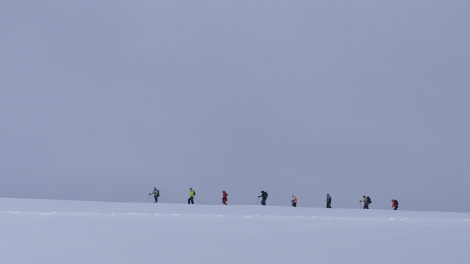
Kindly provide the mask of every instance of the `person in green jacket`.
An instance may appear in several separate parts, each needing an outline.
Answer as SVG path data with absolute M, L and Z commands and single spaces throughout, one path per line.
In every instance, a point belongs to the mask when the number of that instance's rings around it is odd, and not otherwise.
M 158 203 L 158 197 L 160 196 L 160 192 L 159 191 L 155 186 L 154 189 L 151 193 L 148 194 L 151 195 L 153 194 L 155 202 L 154 200 L 154 203 Z
M 191 188 L 190 187 L 189 195 L 188 204 L 194 204 L 194 196 L 196 195 L 195 191 Z

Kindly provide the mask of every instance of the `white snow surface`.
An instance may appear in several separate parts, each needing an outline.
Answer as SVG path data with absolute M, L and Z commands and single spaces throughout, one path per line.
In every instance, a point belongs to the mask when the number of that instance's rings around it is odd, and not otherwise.
M 161 203 L 120 203 L 56 200 L 45 200 L 0 198 L 0 264 L 43 263 L 51 264 L 94 263 L 166 263 L 217 263 L 230 264 L 253 263 L 279 264 L 300 263 L 382 263 L 463 263 L 470 263 L 469 247 L 470 243 L 470 213 L 419 212 L 409 211 L 345 209 L 336 208 L 330 209 L 322 208 L 243 205 L 196 205 Z

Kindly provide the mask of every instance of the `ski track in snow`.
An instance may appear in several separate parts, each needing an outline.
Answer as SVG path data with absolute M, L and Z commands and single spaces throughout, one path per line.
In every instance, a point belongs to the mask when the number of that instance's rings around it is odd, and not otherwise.
M 161 213 L 124 212 L 98 212 L 88 211 L 82 212 L 70 211 L 12 211 L 8 210 L 6 211 L 0 211 L 0 215 L 6 216 L 10 215 L 19 216 L 48 218 L 55 217 L 143 217 L 166 218 L 173 218 L 192 217 L 218 219 L 222 218 L 227 219 L 255 220 L 298 221 L 360 221 L 403 222 L 414 222 L 419 221 L 424 222 L 463 223 L 470 224 L 470 219 L 464 218 L 460 219 L 450 218 L 432 218 L 410 217 L 374 217 L 358 216 L 354 217 L 334 216 L 299 215 L 285 216 L 265 214 L 205 214 Z

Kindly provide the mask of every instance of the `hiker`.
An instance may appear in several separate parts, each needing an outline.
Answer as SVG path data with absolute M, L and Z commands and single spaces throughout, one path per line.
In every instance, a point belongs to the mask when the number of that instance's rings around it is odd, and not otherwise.
M 261 203 L 264 207 L 266 204 L 266 200 L 268 196 L 268 193 L 266 191 L 262 190 L 261 193 L 261 195 L 257 197 L 260 198 L 261 196 L 262 200 Z
M 224 189 L 222 192 L 223 196 L 222 197 L 222 204 L 227 205 L 228 195 L 228 194 Z
M 158 203 L 158 197 L 160 196 L 160 192 L 159 191 L 155 186 L 154 189 L 151 193 L 148 194 L 151 195 L 153 194 L 155 202 L 154 200 L 154 203 Z
M 293 207 L 296 207 L 297 203 L 297 197 L 294 195 L 292 195 L 292 199 L 291 202 Z
M 194 196 L 196 195 L 195 191 L 191 188 L 190 187 L 188 202 L 188 204 L 194 204 Z
M 330 195 L 328 194 L 326 194 L 326 208 L 331 208 L 331 200 L 332 200 Z
M 363 199 L 359 202 L 363 202 L 364 203 L 363 208 L 364 209 L 369 209 L 369 204 L 372 203 L 372 202 L 369 196 L 367 196 L 363 195 Z
M 398 208 L 398 201 L 394 199 L 392 199 L 391 202 L 392 202 L 392 206 L 393 210 L 397 210 Z

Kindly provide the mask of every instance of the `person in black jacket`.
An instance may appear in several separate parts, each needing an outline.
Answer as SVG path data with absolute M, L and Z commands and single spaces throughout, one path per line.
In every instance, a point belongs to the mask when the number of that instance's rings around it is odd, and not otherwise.
M 266 205 L 266 200 L 268 196 L 268 193 L 266 191 L 262 190 L 261 193 L 260 197 L 259 195 L 258 198 L 262 198 L 261 204 L 264 206 Z
M 331 202 L 332 200 L 330 195 L 328 194 L 326 194 L 326 208 L 331 208 Z

